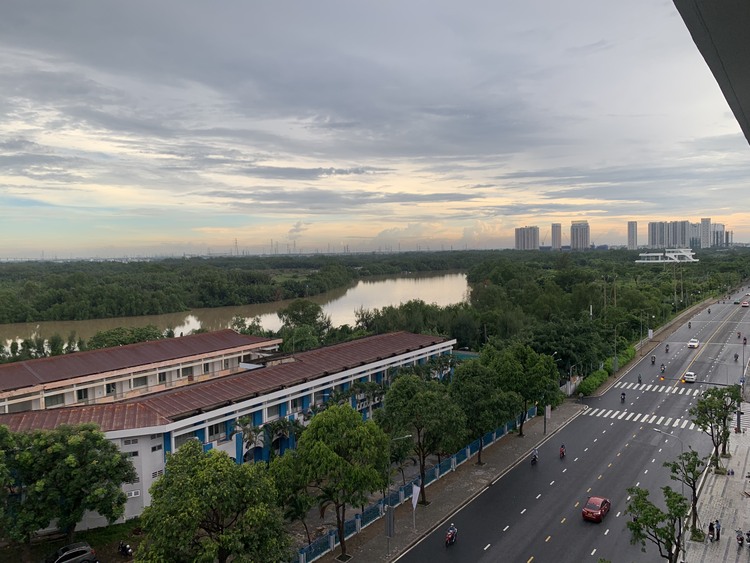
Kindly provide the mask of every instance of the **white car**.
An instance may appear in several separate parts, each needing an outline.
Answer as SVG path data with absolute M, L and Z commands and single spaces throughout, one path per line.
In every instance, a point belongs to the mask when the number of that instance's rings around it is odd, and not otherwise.
M 693 372 L 689 371 L 685 373 L 683 377 L 683 381 L 686 383 L 695 383 L 696 381 L 696 374 Z
M 744 301 L 741 303 L 741 307 L 750 307 L 750 303 L 748 301 Z
M 699 340 L 694 338 L 688 342 L 688 348 L 698 348 L 699 346 Z

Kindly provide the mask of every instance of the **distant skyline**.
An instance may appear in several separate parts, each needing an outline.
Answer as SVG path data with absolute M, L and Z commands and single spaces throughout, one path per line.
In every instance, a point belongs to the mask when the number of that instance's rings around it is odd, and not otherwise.
M 750 148 L 671 0 L 552 2 L 430 1 L 361 3 L 338 1 L 296 2 L 183 1 L 102 3 L 4 1 L 0 27 L 0 259 L 153 256 L 202 254 L 370 251 L 513 248 L 516 226 L 537 225 L 561 224 L 564 235 L 573 221 L 588 220 L 592 244 L 627 245 L 627 221 L 650 222 L 705 216 L 733 231 L 735 243 L 750 242 L 750 217 L 744 208 L 750 172 Z

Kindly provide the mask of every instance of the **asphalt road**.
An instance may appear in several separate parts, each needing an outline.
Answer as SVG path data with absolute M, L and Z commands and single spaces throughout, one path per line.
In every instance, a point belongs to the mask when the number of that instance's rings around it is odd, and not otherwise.
M 600 397 L 587 399 L 589 409 L 540 446 L 540 462 L 532 467 L 529 460 L 523 460 L 470 503 L 450 518 L 459 530 L 457 543 L 447 549 L 444 545 L 445 523 L 396 561 L 403 562 L 568 562 L 609 560 L 614 563 L 656 561 L 660 559 L 655 546 L 647 542 L 645 553 L 630 543 L 630 534 L 626 527 L 627 488 L 636 485 L 651 491 L 651 498 L 657 502 L 662 498 L 660 488 L 666 485 L 681 491 L 680 482 L 671 481 L 663 462 L 676 459 L 680 452 L 693 446 L 702 456 L 711 452 L 711 440 L 692 424 L 688 411 L 709 384 L 737 383 L 742 371 L 743 345 L 736 333 L 750 326 L 750 308 L 742 308 L 731 300 L 724 304 L 712 304 L 710 314 L 704 311 L 691 318 L 692 328 L 687 329 L 687 321 L 666 339 L 671 351 L 667 354 L 663 342 L 656 351 L 656 365 L 651 365 L 650 354 L 641 359 L 616 384 Z M 613 508 L 601 524 L 582 521 L 581 507 L 591 495 L 608 497 Z M 679 380 L 686 370 L 697 373 L 697 383 L 685 384 Z M 686 348 L 691 337 L 702 341 L 698 349 Z M 561 442 L 566 445 L 567 456 L 560 460 L 558 453 Z M 665 381 L 659 379 L 659 364 L 666 364 Z M 623 390 L 627 395 L 624 405 L 619 398 Z M 733 361 L 734 352 L 740 353 L 740 362 Z M 642 384 L 636 383 L 639 372 L 642 376 Z

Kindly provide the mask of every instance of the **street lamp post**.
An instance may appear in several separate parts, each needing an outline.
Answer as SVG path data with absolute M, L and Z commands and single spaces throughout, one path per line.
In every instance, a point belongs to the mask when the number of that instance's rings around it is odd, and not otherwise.
M 684 454 L 684 443 L 680 438 L 675 435 L 671 433 L 667 433 L 658 428 L 653 428 L 654 431 L 663 435 L 677 439 L 680 443 L 681 447 L 681 455 Z M 683 544 L 683 520 L 682 516 L 679 520 L 679 549 L 684 551 Z M 684 499 L 684 483 L 681 479 L 681 494 Z M 667 439 L 665 442 L 669 441 Z M 679 552 L 677 555 L 679 556 Z M 691 504 L 692 507 L 692 501 Z
M 390 470 L 390 450 L 388 458 L 386 461 L 386 467 L 385 476 L 387 480 L 386 491 L 384 499 L 385 530 L 385 534 L 387 539 L 387 553 L 390 554 L 390 540 L 393 536 L 395 532 L 395 524 L 393 515 L 393 511 L 390 505 L 390 491 L 391 487 Z M 390 443 L 411 438 L 411 433 L 403 436 L 392 438 Z
M 621 321 L 623 322 L 616 323 L 614 329 L 614 348 L 613 371 L 613 376 L 617 372 L 618 368 L 617 343 L 617 327 L 623 324 L 627 324 L 627 321 Z

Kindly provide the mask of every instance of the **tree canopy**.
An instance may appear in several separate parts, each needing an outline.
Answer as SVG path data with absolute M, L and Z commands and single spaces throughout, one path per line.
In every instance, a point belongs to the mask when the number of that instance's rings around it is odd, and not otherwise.
M 238 464 L 225 453 L 217 450 L 204 451 L 201 443 L 193 439 L 181 446 L 175 454 L 168 454 L 165 472 L 151 487 L 152 501 L 141 516 L 146 539 L 136 554 L 139 561 L 150 563 L 172 561 L 177 563 L 200 562 L 208 563 L 233 561 L 249 563 L 258 563 L 287 561 L 291 557 L 290 540 L 284 527 L 282 514 L 278 502 L 275 484 L 264 464 Z

